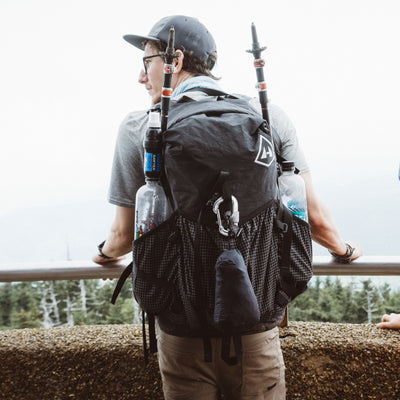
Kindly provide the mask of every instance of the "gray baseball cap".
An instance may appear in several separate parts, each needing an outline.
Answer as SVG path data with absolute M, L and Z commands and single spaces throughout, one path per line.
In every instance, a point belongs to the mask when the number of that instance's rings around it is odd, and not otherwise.
M 131 35 L 124 35 L 123 38 L 128 42 L 143 51 L 147 40 L 168 42 L 169 31 L 172 25 L 175 30 L 175 48 L 184 51 L 192 51 L 195 57 L 207 62 L 211 53 L 216 52 L 216 44 L 211 34 L 203 24 L 196 18 L 180 15 L 174 15 L 163 18 L 154 25 L 147 36 Z

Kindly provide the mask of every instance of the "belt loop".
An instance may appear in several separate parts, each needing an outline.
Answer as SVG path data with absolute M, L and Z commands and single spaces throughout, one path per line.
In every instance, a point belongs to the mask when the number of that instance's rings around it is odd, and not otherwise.
M 232 337 L 230 336 L 224 336 L 222 337 L 221 346 L 221 357 L 229 366 L 236 365 L 238 362 L 238 353 L 235 357 L 230 357 L 230 342 Z M 235 345 L 235 351 L 236 349 L 236 343 Z M 240 334 L 239 336 L 239 341 L 240 339 Z
M 204 361 L 208 363 L 211 363 L 212 361 L 212 348 L 211 341 L 209 337 L 203 337 L 204 356 Z
M 237 357 L 240 358 L 241 358 L 242 354 L 242 349 L 243 351 L 242 344 L 241 335 L 239 334 L 237 334 L 233 336 L 233 341 L 236 354 Z

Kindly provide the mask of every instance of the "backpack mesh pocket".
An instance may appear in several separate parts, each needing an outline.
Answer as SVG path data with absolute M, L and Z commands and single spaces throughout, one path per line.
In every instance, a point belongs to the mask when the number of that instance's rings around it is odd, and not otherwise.
M 274 228 L 274 222 L 276 215 L 276 210 L 274 206 L 271 206 L 262 211 L 243 225 L 243 229 L 238 241 L 238 248 L 242 253 L 246 263 L 255 294 L 259 303 L 260 313 L 260 322 L 267 323 L 274 321 L 276 312 L 275 311 L 276 306 L 275 301 L 277 286 L 279 279 L 279 269 L 278 238 L 276 230 Z
M 291 231 L 289 236 L 291 240 L 290 253 L 287 264 L 281 262 L 280 268 L 281 272 L 279 287 L 277 291 L 276 302 L 279 307 L 284 308 L 295 298 L 307 289 L 307 285 L 313 274 L 312 269 L 312 242 L 310 228 L 308 223 L 293 215 L 291 223 Z M 283 259 L 285 259 L 285 249 L 284 236 L 282 236 L 279 244 L 283 250 Z
M 292 237 L 290 270 L 293 278 L 293 280 L 298 288 L 302 289 L 302 291 L 306 290 L 308 281 L 312 278 L 312 242 L 310 229 L 307 223 L 295 216 L 294 215 L 292 225 Z
M 133 290 L 135 298 L 143 310 L 147 313 L 157 315 L 163 312 L 168 308 L 173 306 L 176 301 L 175 283 L 176 281 L 176 272 L 180 263 L 180 247 L 177 233 L 174 229 L 175 216 L 174 215 L 156 228 L 145 234 L 133 242 L 133 271 L 132 275 L 133 283 Z

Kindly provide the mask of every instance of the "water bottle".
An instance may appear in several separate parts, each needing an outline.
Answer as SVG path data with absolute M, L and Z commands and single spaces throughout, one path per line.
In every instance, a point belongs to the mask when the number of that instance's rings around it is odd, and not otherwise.
M 160 117 L 158 112 L 150 112 L 149 117 L 148 128 L 146 133 L 145 142 L 144 170 L 146 182 L 136 193 L 135 210 L 135 239 L 136 239 L 158 226 L 170 216 L 171 210 L 167 196 L 160 181 L 161 165 L 162 139 L 160 125 Z
M 279 189 L 282 202 L 293 214 L 304 221 L 308 222 L 307 206 L 305 184 L 303 180 L 299 175 L 295 174 L 295 170 L 294 163 L 290 161 L 284 161 L 282 164 L 282 173 L 278 180 Z
M 146 133 L 144 144 L 145 151 L 144 156 L 144 172 L 146 178 L 155 179 L 160 179 L 161 167 L 162 139 L 160 124 L 160 114 L 157 112 L 150 112 L 148 120 L 148 127 Z
M 171 213 L 171 211 L 167 197 L 163 188 L 159 180 L 147 178 L 145 186 L 144 184 L 138 191 L 136 195 L 136 203 L 135 226 L 136 232 L 135 237 L 136 239 L 158 226 L 168 218 Z

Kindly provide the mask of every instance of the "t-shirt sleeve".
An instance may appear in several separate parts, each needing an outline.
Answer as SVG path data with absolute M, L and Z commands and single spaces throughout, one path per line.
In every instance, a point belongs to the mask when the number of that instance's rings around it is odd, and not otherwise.
M 145 111 L 131 113 L 123 120 L 120 126 L 116 143 L 112 168 L 110 185 L 109 190 L 109 203 L 116 205 L 131 208 L 135 207 L 135 198 L 137 190 L 145 183 L 143 168 L 143 142 L 145 133 L 147 126 L 147 115 Z
M 299 140 L 294 125 L 284 111 L 275 105 L 269 105 L 271 127 L 278 135 L 281 141 L 280 155 L 287 161 L 293 161 L 301 173 L 308 172 L 310 169 L 307 163 L 302 149 L 299 144 Z

